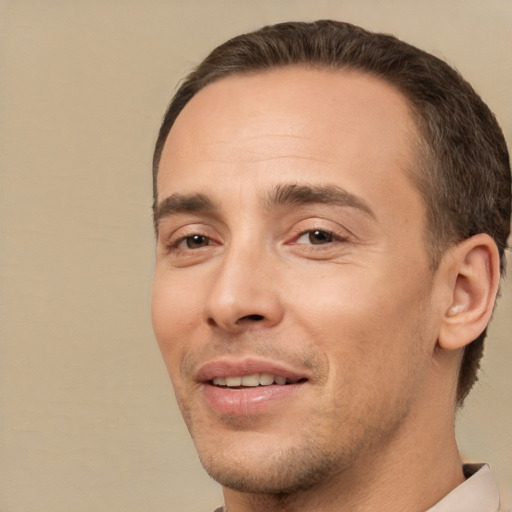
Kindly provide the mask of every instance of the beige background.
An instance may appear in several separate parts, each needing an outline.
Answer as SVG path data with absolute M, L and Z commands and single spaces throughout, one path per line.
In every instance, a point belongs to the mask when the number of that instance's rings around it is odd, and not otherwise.
M 1 344 L 0 367 L 0 512 L 74 512 L 209 511 L 220 502 L 220 489 L 203 474 L 175 406 L 171 388 L 150 327 L 149 306 L 153 253 L 150 164 L 152 148 L 159 122 L 176 82 L 213 47 L 232 35 L 275 21 L 334 17 L 395 34 L 456 64 L 497 113 L 510 145 L 512 141 L 512 0 L 413 1 L 409 0 L 123 0 L 0 0 L 0 212 Z M 512 285 L 509 281 L 494 321 L 480 384 L 459 418 L 459 441 L 466 457 L 490 462 L 504 491 L 504 504 L 512 506 L 512 394 L 510 374 L 512 359 Z

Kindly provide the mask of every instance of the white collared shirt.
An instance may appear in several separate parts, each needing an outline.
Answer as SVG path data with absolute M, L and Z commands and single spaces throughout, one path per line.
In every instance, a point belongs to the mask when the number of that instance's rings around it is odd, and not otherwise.
M 499 512 L 500 502 L 498 489 L 492 476 L 488 465 L 484 464 L 468 464 L 464 466 L 464 473 L 467 479 L 433 507 L 429 508 L 426 512 Z

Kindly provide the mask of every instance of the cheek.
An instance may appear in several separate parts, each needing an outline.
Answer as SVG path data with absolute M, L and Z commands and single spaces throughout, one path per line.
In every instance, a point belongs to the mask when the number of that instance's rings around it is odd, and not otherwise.
M 172 377 L 182 358 L 184 350 L 193 328 L 197 326 L 200 315 L 192 289 L 183 290 L 183 286 L 179 283 L 160 275 L 156 271 L 153 284 L 151 303 L 151 312 L 153 329 L 163 357 Z
M 288 292 L 288 310 L 295 309 L 298 322 L 302 320 L 317 331 L 321 338 L 333 336 L 342 338 L 358 336 L 365 337 L 364 333 L 390 322 L 395 315 L 397 310 L 401 310 L 400 298 L 401 294 L 394 296 L 395 292 L 389 289 L 389 284 L 371 269 L 346 265 L 332 268 L 328 273 L 314 275 L 305 280 L 299 276 L 294 276 L 287 281 L 295 284 Z
M 306 297 L 302 302 L 295 302 L 295 321 L 308 331 L 308 338 L 329 356 L 331 377 L 336 380 L 344 380 L 347 373 L 355 374 L 355 368 L 359 368 L 362 378 L 372 379 L 374 373 L 390 372 L 389 378 L 394 378 L 392 371 L 410 357 L 416 343 L 423 343 L 421 331 L 429 292 L 428 280 L 419 276 L 412 287 L 410 280 L 385 272 L 379 274 L 369 269 L 346 267 L 310 282 L 296 286 L 290 296 L 295 298 Z

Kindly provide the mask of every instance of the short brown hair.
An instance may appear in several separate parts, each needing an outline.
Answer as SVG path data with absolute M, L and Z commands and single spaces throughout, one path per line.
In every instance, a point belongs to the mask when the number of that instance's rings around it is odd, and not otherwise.
M 370 32 L 348 23 L 326 20 L 311 23 L 291 22 L 268 26 L 254 32 L 238 36 L 215 48 L 180 86 L 165 115 L 156 143 L 153 164 L 154 208 L 157 202 L 157 175 L 161 154 L 168 135 L 178 115 L 192 97 L 208 84 L 230 75 L 256 73 L 275 68 L 296 65 L 333 69 L 359 70 L 380 78 L 393 85 L 407 98 L 414 114 L 421 142 L 416 149 L 419 166 L 411 171 L 411 177 L 421 193 L 426 206 L 427 218 L 426 243 L 434 270 L 447 247 L 479 233 L 486 233 L 492 236 L 498 247 L 502 274 L 505 268 L 505 251 L 510 229 L 511 201 L 511 177 L 508 151 L 503 134 L 492 112 L 459 73 L 443 61 L 390 35 Z M 466 347 L 459 375 L 457 400 L 460 405 L 476 381 L 486 330 Z

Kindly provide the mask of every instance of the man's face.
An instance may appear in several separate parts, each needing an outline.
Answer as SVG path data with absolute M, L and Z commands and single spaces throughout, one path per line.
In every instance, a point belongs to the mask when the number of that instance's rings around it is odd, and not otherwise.
M 434 281 L 424 244 L 424 213 L 421 198 L 406 173 L 415 164 L 410 145 L 416 131 L 405 100 L 392 87 L 368 75 L 351 72 L 288 68 L 255 75 L 230 77 L 209 85 L 193 98 L 178 117 L 165 145 L 158 177 L 158 241 L 152 305 L 154 329 L 185 420 L 206 470 L 224 486 L 251 492 L 287 492 L 311 486 L 375 456 L 406 430 L 411 415 L 421 407 L 438 331 L 433 312 Z

